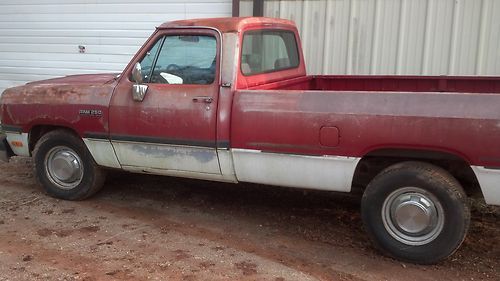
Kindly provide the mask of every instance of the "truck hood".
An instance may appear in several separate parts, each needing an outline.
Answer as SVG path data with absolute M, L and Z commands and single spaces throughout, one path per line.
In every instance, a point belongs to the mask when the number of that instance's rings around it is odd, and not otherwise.
M 80 84 L 90 85 L 88 84 L 96 85 L 100 85 L 108 83 L 114 81 L 119 74 L 120 73 L 107 73 L 103 74 L 92 74 L 72 75 L 63 77 L 44 80 L 27 83 L 27 85 L 34 85 L 57 84 L 66 84 L 66 85 L 70 84 L 73 85 Z
M 0 117 L 2 124 L 22 127 L 24 132 L 28 132 L 33 125 L 44 124 L 72 128 L 83 128 L 87 131 L 98 132 L 107 132 L 107 113 L 113 90 L 117 83 L 116 74 L 88 74 L 86 75 L 75 75 L 58 78 L 32 82 L 21 86 L 6 89 L 0 97 Z M 80 112 L 98 112 L 99 116 L 86 116 Z

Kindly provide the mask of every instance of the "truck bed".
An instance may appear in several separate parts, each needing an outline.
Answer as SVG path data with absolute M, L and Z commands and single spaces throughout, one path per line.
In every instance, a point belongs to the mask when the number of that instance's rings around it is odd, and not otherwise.
M 231 127 L 231 142 L 234 147 L 277 153 L 291 153 L 303 155 L 325 155 L 362 157 L 375 151 L 394 148 L 445 152 L 463 159 L 471 165 L 500 167 L 500 153 L 497 148 L 500 135 L 500 112 L 498 107 L 500 96 L 492 93 L 500 93 L 500 78 L 464 77 L 412 77 L 378 76 L 307 76 L 274 83 L 270 83 L 244 90 L 235 91 L 232 114 L 232 124 L 239 124 Z
M 500 93 L 500 77 L 476 77 L 442 76 L 334 76 L 330 75 L 328 76 L 307 76 L 271 83 L 251 87 L 252 90 L 275 90 L 279 89 L 286 90 L 304 90 L 327 91 L 372 91 L 395 92 L 454 92 L 477 93 Z

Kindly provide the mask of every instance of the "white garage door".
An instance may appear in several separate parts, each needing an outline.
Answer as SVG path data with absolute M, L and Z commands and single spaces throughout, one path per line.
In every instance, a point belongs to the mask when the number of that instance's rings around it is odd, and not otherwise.
M 79 73 L 120 72 L 139 48 L 153 31 L 155 27 L 166 21 L 189 18 L 200 18 L 226 16 L 231 16 L 231 0 L 33 0 L 0 0 L 0 93 L 6 88 L 32 81 Z M 85 53 L 80 53 L 79 46 L 85 47 Z

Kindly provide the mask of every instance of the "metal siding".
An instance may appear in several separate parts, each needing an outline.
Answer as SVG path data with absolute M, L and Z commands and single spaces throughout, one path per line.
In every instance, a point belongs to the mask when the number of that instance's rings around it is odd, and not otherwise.
M 139 2 L 134 0 L 3 0 L 0 3 L 0 93 L 7 87 L 23 84 L 30 81 L 80 73 L 120 72 L 154 29 L 163 22 L 177 19 L 231 16 L 232 0 L 146 0 Z M 83 45 L 87 48 L 84 54 L 79 54 L 78 45 Z
M 309 73 L 317 74 L 444 75 L 500 75 L 500 16 L 500 1 L 496 0 L 328 0 L 266 0 L 264 14 L 268 16 L 285 18 L 293 20 L 297 23 L 303 42 L 305 57 Z
M 243 17 L 252 16 L 253 12 L 253 0 L 240 0 L 240 7 L 239 16 Z

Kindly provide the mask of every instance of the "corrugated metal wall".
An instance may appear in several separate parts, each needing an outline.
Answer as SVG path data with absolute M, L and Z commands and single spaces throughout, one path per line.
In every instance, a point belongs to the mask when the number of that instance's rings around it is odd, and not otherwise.
M 157 25 L 167 21 L 179 19 L 224 16 L 231 16 L 232 0 L 57 0 L 0 0 L 0 94 L 5 88 L 31 81 L 78 73 L 120 72 Z M 78 45 L 86 46 L 86 53 L 79 53 Z
M 265 0 L 265 16 L 278 17 L 294 20 L 297 24 L 301 34 L 309 73 L 320 74 L 389 74 L 422 75 L 500 75 L 500 0 Z M 250 14 L 251 2 L 242 1 L 243 14 Z

